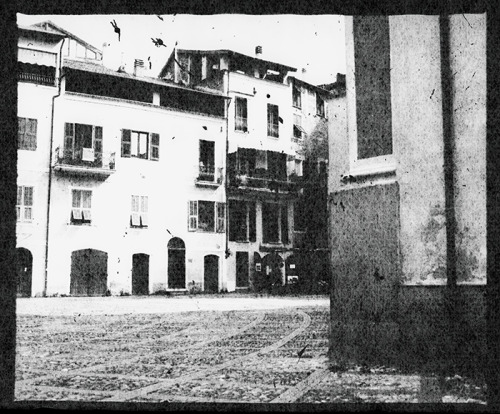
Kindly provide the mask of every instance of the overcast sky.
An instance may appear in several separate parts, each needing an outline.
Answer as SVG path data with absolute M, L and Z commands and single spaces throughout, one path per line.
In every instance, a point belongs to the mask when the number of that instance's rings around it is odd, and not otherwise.
M 257 45 L 261 45 L 263 49 L 261 58 L 295 67 L 303 80 L 313 84 L 321 84 L 334 82 L 337 73 L 345 73 L 344 17 L 334 15 L 274 15 L 270 16 L 244 15 L 161 15 L 162 21 L 157 15 L 28 15 L 18 14 L 18 24 L 24 26 L 46 20 L 50 20 L 96 47 L 102 50 L 104 42 L 110 44 L 116 53 L 118 49 L 123 55 L 128 71 L 132 71 L 134 58 L 141 58 L 146 62 L 149 57 L 153 63 L 153 71 L 158 73 L 170 54 L 176 42 L 178 48 L 195 49 L 230 49 L 253 56 Z M 110 22 L 114 19 L 121 30 L 120 42 Z M 160 37 L 167 47 L 155 47 L 151 39 Z

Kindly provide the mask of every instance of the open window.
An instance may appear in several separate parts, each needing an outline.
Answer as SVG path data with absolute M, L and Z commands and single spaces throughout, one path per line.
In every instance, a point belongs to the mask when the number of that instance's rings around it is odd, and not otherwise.
M 131 205 L 130 226 L 132 227 L 143 228 L 148 227 L 148 196 L 131 195 Z
M 146 159 L 150 159 L 158 162 L 160 154 L 160 143 L 159 134 L 124 129 L 122 130 L 121 151 L 121 156 L 127 158 L 132 157 Z
M 294 107 L 301 108 L 301 91 L 300 87 L 294 85 L 292 90 L 293 98 L 293 105 Z
M 92 190 L 83 190 L 73 189 L 72 192 L 72 203 L 71 216 L 70 218 L 71 224 L 79 225 L 80 224 L 90 224 L 92 219 L 91 214 L 91 206 Z
M 235 130 L 239 131 L 248 132 L 247 117 L 247 98 L 236 97 L 235 102 Z
M 268 136 L 273 137 L 279 137 L 279 110 L 277 105 L 269 104 L 267 106 L 267 132 Z
M 195 200 L 193 201 L 189 201 L 188 210 L 188 230 L 191 231 L 214 232 L 225 232 L 225 203 L 214 202 L 212 201 Z
M 212 141 L 200 140 L 199 151 L 199 175 L 198 179 L 202 181 L 214 181 L 215 177 L 215 142 Z
M 102 126 L 96 126 L 85 124 L 69 123 L 65 123 L 64 159 L 67 161 L 72 161 L 90 163 L 95 163 L 96 167 L 102 165 L 102 152 L 103 130 Z

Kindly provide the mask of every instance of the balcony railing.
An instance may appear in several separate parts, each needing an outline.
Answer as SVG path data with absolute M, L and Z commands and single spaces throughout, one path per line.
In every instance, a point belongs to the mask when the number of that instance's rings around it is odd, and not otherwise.
M 291 177 L 282 178 L 266 176 L 263 174 L 259 176 L 238 173 L 232 174 L 230 174 L 229 181 L 230 188 L 242 188 L 259 190 L 270 191 L 286 192 L 286 193 L 298 191 L 301 183 Z
M 74 150 L 61 148 L 57 147 L 55 153 L 55 170 L 58 171 L 74 172 L 79 173 L 88 173 L 105 175 L 109 175 L 113 173 L 115 169 L 115 153 L 103 152 L 95 152 L 95 150 L 90 148 L 83 148 Z
M 206 166 L 199 165 L 199 170 L 198 181 L 204 181 L 213 182 L 215 179 L 215 167 L 210 165 Z
M 34 83 L 49 86 L 55 86 L 55 77 L 46 75 L 38 74 L 34 73 L 20 72 L 18 76 L 18 80 L 22 82 Z

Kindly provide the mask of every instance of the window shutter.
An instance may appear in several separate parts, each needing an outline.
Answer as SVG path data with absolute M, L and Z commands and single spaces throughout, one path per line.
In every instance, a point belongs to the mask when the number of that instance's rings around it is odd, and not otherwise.
M 217 221 L 216 220 L 217 226 L 216 231 L 221 233 L 225 232 L 225 203 L 216 203 L 216 207 Z
M 24 149 L 25 147 L 24 140 L 26 125 L 26 119 L 24 118 L 18 118 L 18 149 Z
M 188 204 L 188 214 L 189 212 L 188 221 L 188 230 L 191 231 L 196 231 L 198 227 L 198 202 L 196 201 L 189 201 Z
M 28 136 L 27 149 L 35 151 L 37 147 L 37 120 L 35 119 L 29 119 L 28 121 L 28 125 L 29 127 L 27 128 Z
M 131 131 L 123 128 L 122 132 L 121 151 L 121 156 L 124 157 L 130 157 L 131 153 Z
M 95 126 L 95 130 L 94 149 L 95 153 L 102 154 L 102 148 L 103 132 L 103 128 L 99 126 Z
M 141 226 L 145 227 L 148 226 L 148 196 L 141 196 L 141 203 L 140 207 L 141 213 Z
M 159 138 L 159 134 L 155 133 L 151 133 L 151 150 L 150 159 L 153 160 L 158 161 L 159 159 L 159 144 L 160 146 Z

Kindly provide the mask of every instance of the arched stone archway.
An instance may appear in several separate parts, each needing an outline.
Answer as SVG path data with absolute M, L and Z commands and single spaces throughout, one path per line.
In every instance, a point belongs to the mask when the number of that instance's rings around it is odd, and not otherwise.
M 175 289 L 185 289 L 186 283 L 185 244 L 182 239 L 176 237 L 169 240 L 167 247 L 168 251 L 168 288 Z

